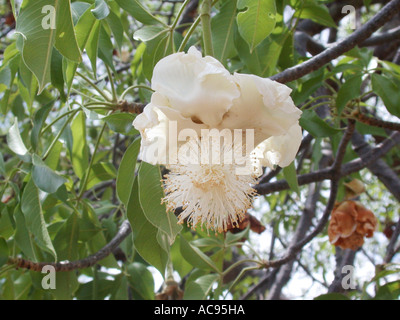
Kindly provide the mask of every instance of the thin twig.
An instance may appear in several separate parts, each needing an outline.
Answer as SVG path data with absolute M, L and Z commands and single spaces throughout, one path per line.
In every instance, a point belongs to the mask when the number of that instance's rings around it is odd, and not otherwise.
M 371 164 L 391 150 L 395 145 L 400 143 L 400 133 L 394 132 L 390 137 L 379 144 L 362 158 L 359 158 L 351 161 L 342 166 L 341 173 L 341 178 L 352 173 L 357 172 Z M 331 168 L 327 168 L 298 176 L 298 182 L 299 186 L 330 179 L 332 178 L 333 172 Z M 286 180 L 281 180 L 272 182 L 255 185 L 254 188 L 259 195 L 266 195 L 275 192 L 286 190 L 290 188 Z
M 9 258 L 8 263 L 13 265 L 17 268 L 29 269 L 34 271 L 41 272 L 44 266 L 50 266 L 54 267 L 56 272 L 64 272 L 71 271 L 79 269 L 84 269 L 92 266 L 96 264 L 111 254 L 131 232 L 131 228 L 128 220 L 123 221 L 119 230 L 113 239 L 106 245 L 100 250 L 94 254 L 87 257 L 83 259 L 75 261 L 56 262 L 34 262 L 20 258 Z
M 395 246 L 398 239 L 400 235 L 400 218 L 396 225 L 395 229 L 391 237 L 389 244 L 387 248 L 386 255 L 383 262 L 388 263 L 392 260 L 393 257 L 399 249 L 400 245 L 395 249 Z
M 358 121 L 368 125 L 386 129 L 393 131 L 400 131 L 400 123 L 393 122 L 377 119 L 373 117 L 368 116 L 360 111 L 358 110 L 351 114 L 352 117 Z
M 400 0 L 392 0 L 386 5 L 371 19 L 359 29 L 349 36 L 335 45 L 327 49 L 310 59 L 296 66 L 289 68 L 282 72 L 271 77 L 271 79 L 282 83 L 286 83 L 300 78 L 309 73 L 322 67 L 329 62 L 355 47 L 357 45 L 361 43 L 372 35 L 377 30 L 392 18 L 396 13 L 400 11 Z

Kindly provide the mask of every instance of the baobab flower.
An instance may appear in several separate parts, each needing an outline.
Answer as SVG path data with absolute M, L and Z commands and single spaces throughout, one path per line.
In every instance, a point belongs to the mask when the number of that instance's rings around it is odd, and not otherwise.
M 371 238 L 377 226 L 377 219 L 371 211 L 367 209 L 360 203 L 356 201 L 347 200 L 337 205 L 332 212 L 331 219 L 328 229 L 329 240 L 333 245 L 341 247 L 343 249 L 350 249 L 355 250 L 362 246 L 364 242 L 364 237 Z
M 208 154 L 209 158 L 197 153 L 202 150 L 211 148 L 213 140 L 204 135 L 199 139 L 191 139 L 185 146 L 189 152 L 180 155 L 180 160 L 178 164 L 170 166 L 170 173 L 166 175 L 165 184 L 166 197 L 162 200 L 167 203 L 167 209 L 173 210 L 177 207 L 182 207 L 183 211 L 179 216 L 179 222 L 183 223 L 186 219 L 188 225 L 196 226 L 200 225 L 219 232 L 226 231 L 230 224 L 236 226 L 244 217 L 246 212 L 251 206 L 255 191 L 252 187 L 256 182 L 259 168 L 253 154 L 247 154 L 248 159 L 244 159 L 244 164 L 249 167 L 243 169 L 243 165 L 227 160 L 233 155 L 232 144 L 226 144 L 219 147 L 219 159 L 211 159 L 215 154 Z M 233 143 L 234 147 L 242 149 L 242 145 Z
M 183 210 L 180 216 L 180 221 L 185 220 L 194 227 L 198 224 L 220 232 L 227 230 L 228 225 L 240 222 L 251 205 L 255 192 L 252 186 L 261 172 L 261 166 L 287 166 L 294 160 L 302 139 L 302 132 L 298 122 L 301 112 L 294 104 L 290 96 L 291 89 L 284 85 L 268 79 L 246 74 L 230 74 L 219 61 L 209 56 L 203 57 L 195 47 L 191 47 L 187 53 L 176 53 L 161 59 L 157 64 L 153 72 L 152 85 L 153 93 L 150 104 L 145 107 L 144 112 L 136 117 L 133 124 L 142 134 L 141 157 L 143 161 L 167 166 L 170 171 L 164 182 L 166 194 L 165 200 L 169 211 L 181 206 Z M 213 141 L 219 145 L 213 149 L 202 134 L 206 130 L 217 130 L 222 133 L 228 132 L 231 139 L 226 140 L 223 135 Z M 221 161 L 198 162 L 200 156 L 192 150 L 204 150 L 210 147 Z M 243 162 L 227 161 L 232 150 L 244 160 L 246 170 L 243 171 Z M 182 150 L 192 153 L 188 158 Z M 240 130 L 240 137 L 236 134 Z

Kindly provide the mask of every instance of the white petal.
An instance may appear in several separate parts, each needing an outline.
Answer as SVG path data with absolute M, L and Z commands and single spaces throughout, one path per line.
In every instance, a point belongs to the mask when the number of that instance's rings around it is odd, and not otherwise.
M 166 134 L 167 130 L 167 122 L 162 117 L 162 115 L 156 105 L 150 104 L 144 108 L 143 113 L 137 116 L 134 121 L 133 124 L 136 129 L 140 131 L 141 135 L 140 159 L 154 165 L 166 162 L 167 146 L 166 148 L 167 138 Z
M 281 167 L 285 167 L 289 165 L 295 158 L 301 143 L 302 139 L 302 132 L 301 128 L 297 123 L 290 128 L 286 134 L 279 136 L 275 136 L 271 137 L 263 142 L 257 147 L 259 154 L 261 154 L 261 164 L 268 167 L 273 168 L 277 165 Z
M 240 129 L 255 129 L 255 145 L 273 136 L 281 135 L 285 134 L 292 125 L 298 122 L 301 112 L 294 104 L 290 96 L 291 89 L 286 86 L 270 80 L 252 75 L 240 74 L 236 73 L 234 77 L 240 89 L 241 95 L 238 99 L 234 100 L 233 105 L 224 117 L 223 121 L 220 125 L 221 128 Z
M 232 105 L 232 101 L 239 96 L 239 91 L 233 79 L 233 77 L 218 61 L 211 57 L 202 58 L 200 53 L 193 47 L 187 54 L 181 53 L 172 54 L 160 60 L 154 68 L 152 82 L 152 88 L 157 92 L 165 96 L 169 103 L 168 106 L 181 112 L 184 117 L 193 119 L 198 122 L 214 127 L 220 123 L 224 114 L 227 112 Z
M 144 161 L 153 164 L 162 164 L 166 165 L 176 163 L 177 152 L 179 147 L 187 141 L 178 141 L 179 134 L 185 138 L 185 131 L 199 136 L 201 130 L 207 126 L 195 123 L 189 118 L 183 117 L 180 112 L 162 104 L 165 103 L 163 96 L 155 93 L 153 94 L 151 103 L 145 107 L 143 113 L 137 116 L 133 123 L 134 127 L 140 131 L 142 139 L 141 144 L 140 158 Z

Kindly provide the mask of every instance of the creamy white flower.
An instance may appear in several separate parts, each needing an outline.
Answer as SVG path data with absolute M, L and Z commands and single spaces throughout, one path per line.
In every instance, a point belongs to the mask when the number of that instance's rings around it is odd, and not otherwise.
M 154 165 L 159 164 L 165 164 L 169 163 L 169 155 L 179 150 L 169 150 L 173 148 L 177 149 L 184 143 L 176 141 L 175 132 L 170 132 L 171 126 L 178 132 L 190 128 L 200 135 L 200 130 L 208 127 L 203 124 L 198 124 L 194 122 L 189 118 L 185 118 L 179 111 L 168 106 L 168 102 L 166 98 L 157 92 L 152 95 L 151 101 L 144 109 L 143 113 L 137 116 L 133 123 L 134 127 L 141 133 L 141 143 L 140 158 L 144 161 Z M 176 128 L 172 126 L 176 124 Z
M 251 166 L 246 174 L 237 174 L 237 171 L 242 167 L 233 162 L 229 164 L 221 162 L 220 164 L 207 163 L 203 165 L 200 160 L 197 164 L 192 164 L 200 158 L 199 151 L 202 147 L 202 143 L 208 146 L 210 140 L 204 139 L 192 139 L 186 144 L 188 152 L 183 156 L 182 163 L 170 166 L 170 173 L 166 175 L 164 182 L 166 195 L 163 201 L 167 203 L 167 210 L 174 210 L 178 207 L 182 207 L 182 212 L 179 216 L 179 222 L 182 223 L 186 220 L 187 224 L 194 228 L 198 225 L 220 232 L 226 231 L 229 225 L 235 226 L 243 219 L 247 210 L 251 207 L 252 201 L 255 191 L 252 187 L 256 181 L 256 166 Z M 220 155 L 221 159 L 227 159 L 231 156 L 232 146 L 221 144 Z M 193 158 L 191 162 L 189 158 Z
M 277 136 L 273 136 L 264 141 L 256 147 L 256 153 L 257 153 L 256 157 L 260 159 L 260 163 L 262 166 L 266 166 L 272 169 L 277 165 L 281 167 L 285 167 L 291 164 L 294 159 L 296 155 L 302 140 L 302 131 L 299 125 L 296 124 L 289 128 L 289 130 L 285 134 Z
M 202 58 L 201 54 L 195 47 L 191 47 L 188 53 L 176 53 L 162 59 L 158 62 L 153 71 L 152 84 L 153 93 L 150 104 L 145 107 L 144 112 L 136 117 L 133 123 L 134 127 L 141 132 L 142 139 L 141 154 L 142 160 L 154 164 L 167 164 L 168 154 L 177 152 L 177 150 L 170 150 L 170 142 L 168 130 L 170 121 L 176 121 L 178 133 L 185 128 L 191 128 L 199 134 L 202 128 L 212 128 L 222 121 L 224 115 L 231 106 L 240 93 L 236 83 L 230 74 L 219 61 L 209 56 Z M 172 143 L 172 148 L 179 146 L 183 143 Z
M 165 182 L 167 195 L 164 200 L 170 210 L 180 207 L 184 209 L 180 217 L 181 222 L 186 219 L 193 226 L 200 224 L 218 231 L 226 230 L 228 223 L 237 223 L 251 205 L 251 198 L 255 195 L 252 187 L 259 172 L 255 169 L 263 166 L 274 167 L 278 165 L 282 167 L 288 166 L 295 158 L 302 139 L 302 132 L 298 122 L 301 112 L 294 104 L 290 96 L 291 89 L 280 83 L 256 76 L 236 73 L 232 75 L 218 61 L 211 57 L 202 57 L 194 46 L 186 53 L 173 54 L 160 60 L 153 71 L 152 86 L 154 92 L 150 103 L 145 108 L 143 113 L 137 116 L 133 124 L 140 132 L 142 137 L 141 159 L 149 163 L 166 165 L 171 170 Z M 245 174 L 238 174 L 239 165 L 235 162 L 203 163 L 192 161 L 178 152 L 203 143 L 201 135 L 202 129 L 231 130 L 242 129 L 241 151 L 246 150 L 243 156 L 253 163 L 254 170 Z M 254 149 L 246 149 L 246 129 L 254 130 Z M 191 138 L 177 141 L 177 134 L 173 134 L 173 128 L 179 133 L 189 129 Z M 179 155 L 177 164 L 170 162 L 172 155 Z M 224 155 L 229 149 L 225 146 L 218 151 Z M 231 144 L 230 148 L 237 148 Z
M 224 115 L 231 107 L 234 99 L 239 96 L 239 91 L 229 72 L 224 68 L 222 64 L 212 57 L 208 57 L 202 58 L 201 54 L 195 47 L 191 47 L 188 53 L 179 53 L 173 54 L 164 58 L 158 62 L 153 71 L 152 84 L 152 89 L 166 98 L 168 102 L 168 106 L 180 112 L 185 118 L 190 118 L 197 123 L 203 123 L 213 128 L 220 123 Z
M 240 89 L 240 97 L 234 100 L 233 106 L 230 109 L 224 116 L 223 121 L 219 124 L 219 128 L 242 129 L 255 129 L 255 146 L 263 141 L 273 136 L 279 136 L 285 134 L 292 125 L 298 125 L 298 119 L 300 118 L 301 112 L 294 104 L 290 96 L 291 89 L 284 85 L 266 78 L 262 78 L 252 75 L 235 73 L 233 76 Z

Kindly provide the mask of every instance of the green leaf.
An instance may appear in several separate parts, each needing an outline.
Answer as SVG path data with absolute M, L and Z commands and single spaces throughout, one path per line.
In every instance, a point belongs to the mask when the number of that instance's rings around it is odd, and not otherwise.
M 24 273 L 15 271 L 14 273 L 8 272 L 7 280 L 4 285 L 4 300 L 28 300 L 28 295 L 32 286 L 32 280 L 30 274 L 27 272 Z
M 101 227 L 98 223 L 97 219 L 94 212 L 85 207 L 84 207 L 82 211 L 82 214 L 78 221 L 79 227 L 79 241 L 86 242 L 93 238 L 101 229 Z
M 30 179 L 25 187 L 22 197 L 21 202 L 21 208 L 25 218 L 27 229 L 35 236 L 36 242 L 41 248 L 47 251 L 53 255 L 56 262 L 57 260 L 57 255 L 49 235 L 44 218 L 39 198 L 39 192 L 37 188 L 34 184 L 33 179 Z
M 218 274 L 208 274 L 210 275 L 205 275 L 198 278 L 186 284 L 183 300 L 205 300 L 211 291 L 214 284 L 217 280 L 218 280 L 219 276 Z
M 110 39 L 111 37 L 106 30 L 102 24 L 100 29 L 99 36 L 99 40 L 98 55 L 100 59 L 104 61 L 115 73 L 115 68 L 113 62 L 113 55 L 114 47 Z
M 78 217 L 77 213 L 73 212 L 70 216 L 63 224 L 57 233 L 54 239 L 53 244 L 57 252 L 57 255 L 60 261 L 67 260 L 71 261 L 79 259 L 78 250 L 79 228 Z
M 400 65 L 397 64 L 389 61 L 383 61 L 385 60 L 381 61 L 380 61 L 385 67 L 386 68 L 398 74 L 396 75 L 400 75 Z
M 146 217 L 153 225 L 167 234 L 169 243 L 172 244 L 175 240 L 175 238 L 182 228 L 177 222 L 177 219 L 173 213 L 166 211 L 166 206 L 160 202 L 164 197 L 164 193 L 161 184 L 161 175 L 159 166 L 154 166 L 145 162 L 142 162 L 139 168 L 138 176 L 139 192 L 139 197 L 141 206 Z
M 7 263 L 9 256 L 9 252 L 7 243 L 4 238 L 0 237 L 0 267 Z
M 107 16 L 106 20 L 108 24 L 111 29 L 116 43 L 120 51 L 121 51 L 123 42 L 124 32 L 122 23 L 120 17 L 116 15 L 112 10 L 108 16 Z
M 92 29 L 92 30 L 87 40 L 87 43 L 85 49 L 91 63 L 93 73 L 96 77 L 97 69 L 97 60 L 99 44 L 100 28 L 100 21 L 96 19 Z
M 192 239 L 191 244 L 197 247 L 202 247 L 212 249 L 210 248 L 219 247 L 223 247 L 224 245 L 225 244 L 218 239 L 214 238 L 201 238 L 199 239 L 193 240 Z M 232 233 L 226 233 L 226 238 L 227 238 L 233 235 Z M 241 239 L 243 238 L 243 234 L 241 234 L 239 239 Z M 229 241 L 225 242 L 228 243 L 229 243 Z
M 74 272 L 57 272 L 56 275 L 56 286 L 55 290 L 52 290 L 52 294 L 53 294 L 56 300 L 72 300 L 74 297 L 75 292 L 78 290 L 80 283 L 79 285 L 77 274 Z
M 17 20 L 16 31 L 19 36 L 17 43 L 18 48 L 21 52 L 24 63 L 30 69 L 37 79 L 39 84 L 39 95 L 46 85 L 51 82 L 51 75 L 50 71 L 51 63 L 52 50 L 54 46 L 67 58 L 77 62 L 81 62 L 81 54 L 77 45 L 73 25 L 69 1 L 45 0 L 37 0 L 35 1 L 29 1 L 26 5 L 22 7 Z
M 377 136 L 388 137 L 388 135 L 385 129 L 374 126 L 371 126 L 360 122 L 356 122 L 356 131 L 363 135 L 372 135 Z
M 103 232 L 98 232 L 87 242 L 89 249 L 90 253 L 93 254 L 97 253 L 100 250 L 107 244 L 107 241 L 105 237 Z M 107 268 L 119 268 L 119 266 L 113 255 L 108 255 L 107 257 L 98 262 L 101 265 Z
M 316 300 L 351 300 L 348 297 L 342 294 L 338 293 L 331 293 L 327 294 L 324 294 L 319 296 L 313 299 Z
M 54 239 L 53 243 L 60 261 L 68 260 L 69 261 L 77 260 L 79 258 L 78 251 L 78 244 L 79 230 L 78 215 L 74 212 L 62 225 Z M 76 272 L 60 272 L 56 274 L 56 288 L 53 293 L 57 300 L 61 300 L 72 299 L 75 291 L 79 288 L 79 284 L 77 278 Z
M 154 39 L 160 35 L 164 33 L 168 32 L 168 29 L 162 28 L 164 27 L 149 25 L 151 26 L 145 26 L 142 28 L 134 32 L 134 34 L 133 38 L 136 40 L 146 42 Z
M 129 199 L 132 189 L 135 177 L 135 170 L 138 156 L 140 148 L 140 139 L 137 139 L 127 148 L 119 166 L 116 183 L 116 188 L 117 194 L 120 200 L 126 205 L 128 205 Z
M 9 148 L 23 160 L 25 161 L 29 161 L 30 157 L 29 156 L 28 150 L 25 145 L 21 138 L 18 126 L 18 120 L 19 119 L 15 118 L 14 123 L 11 127 L 7 133 L 7 143 Z
M 17 205 L 14 211 L 14 215 L 16 226 L 16 230 L 14 238 L 18 246 L 24 254 L 29 259 L 33 261 L 38 261 L 35 253 L 35 246 L 32 239 L 31 234 L 27 228 L 25 218 L 21 210 L 20 205 Z
M 127 216 L 131 226 L 132 230 L 135 249 L 144 260 L 159 270 L 162 275 L 164 275 L 165 270 L 168 259 L 168 254 L 159 243 L 157 238 L 158 230 L 153 224 L 148 221 L 140 205 L 139 199 L 137 178 L 135 179 L 127 207 Z
M 312 1 L 309 0 L 301 4 L 302 8 L 296 12 L 294 16 L 303 19 L 310 19 L 317 23 L 328 27 L 337 28 L 337 26 L 331 16 L 327 7 L 323 4 L 319 4 L 312 0 Z
M 375 93 L 379 95 L 382 99 L 385 106 L 388 111 L 393 115 L 400 117 L 400 103 L 399 86 L 393 81 L 387 77 L 374 73 L 371 77 L 372 88 Z
M 52 171 L 56 170 L 60 161 L 60 154 L 63 148 L 63 144 L 59 141 L 56 142 L 56 143 L 49 154 L 48 155 L 45 161 L 45 163 Z
M 61 54 L 55 49 L 53 49 L 51 63 L 51 84 L 56 88 L 57 88 L 60 93 L 61 100 L 65 102 L 66 98 L 64 91 L 64 81 L 63 62 L 63 58 Z
M 182 256 L 180 252 L 180 243 L 176 241 L 170 249 L 170 256 L 171 262 L 174 268 L 174 271 L 178 272 L 181 278 L 182 278 L 190 273 L 193 269 L 192 265 L 188 263 L 185 259 L 182 259 Z
M 2 237 L 6 239 L 7 241 L 14 233 L 14 229 L 12 221 L 11 222 L 10 217 L 11 217 L 7 209 L 7 207 L 4 207 L 2 211 L 1 209 L 0 216 L 0 237 Z
M 11 85 L 12 76 L 11 73 L 11 69 L 8 67 L 6 67 L 1 70 L 0 71 L 0 84 L 3 84 L 8 87 Z
M 3 95 L 2 99 L 0 101 L 0 111 L 4 114 L 6 114 L 8 110 L 9 106 L 9 101 L 11 93 L 11 90 L 7 88 Z
M 284 168 L 283 169 L 283 173 L 285 178 L 288 183 L 291 190 L 294 191 L 300 196 L 300 192 L 298 183 L 296 169 L 293 161 L 290 165 Z
M 323 81 L 323 76 L 324 74 L 323 69 L 321 69 L 317 71 L 310 74 L 310 78 L 304 81 L 301 85 L 297 86 L 296 90 L 293 92 L 292 97 L 295 104 L 295 105 L 299 105 L 304 102 L 312 96 L 312 95 L 321 85 L 321 81 Z
M 91 11 L 90 9 L 94 6 L 90 6 L 80 17 L 76 25 L 75 29 L 78 45 L 81 51 L 85 48 L 89 38 L 91 34 L 95 28 L 98 24 L 98 22 Z
M 251 53 L 249 46 L 240 34 L 237 27 L 235 28 L 234 39 L 235 46 L 241 61 L 245 64 L 245 71 L 263 77 L 265 77 L 276 73 L 278 61 L 284 44 L 289 34 L 287 29 L 283 29 L 278 24 L 274 31 L 270 36 L 265 39 Z
M 261 75 L 262 71 L 262 64 L 259 58 L 258 51 L 259 47 L 251 53 L 248 45 L 239 32 L 239 31 L 236 25 L 234 33 L 234 43 L 240 59 L 246 67 L 247 70 L 256 75 Z
M 276 11 L 275 0 L 238 0 L 237 5 L 239 10 L 244 10 L 237 15 L 237 21 L 240 34 L 248 44 L 251 52 L 273 31 L 276 23 Z
M 398 300 L 400 296 L 400 281 L 398 280 L 396 281 L 389 282 L 378 288 L 376 295 L 373 299 L 374 300 Z
M 55 193 L 67 180 L 56 173 L 47 166 L 41 159 L 41 158 L 34 154 L 32 159 L 33 161 L 32 174 L 32 178 L 36 186 L 40 189 L 48 193 Z
M 187 241 L 185 240 L 183 236 L 181 236 L 180 239 L 180 250 L 183 258 L 188 262 L 195 267 L 200 269 L 211 270 L 218 272 L 218 269 L 214 262 L 198 248 L 194 246 Z
M 100 20 L 104 19 L 110 14 L 110 10 L 105 0 L 95 0 L 95 8 L 91 10 L 91 11 L 96 18 L 96 19 Z
M 100 162 L 93 165 L 90 172 L 88 179 L 88 182 L 86 187 L 88 190 L 92 188 L 94 186 L 101 182 L 114 179 L 116 176 L 116 171 L 114 165 L 111 163 L 104 162 Z
M 72 18 L 75 26 L 83 14 L 87 11 L 90 6 L 91 8 L 91 4 L 84 2 L 77 1 L 72 3 L 71 4 L 71 8 Z
M 39 85 L 39 93 L 44 90 L 45 85 L 51 81 L 50 72 L 51 59 L 52 49 L 54 45 L 56 33 L 54 29 L 50 28 L 46 29 L 42 28 L 42 22 L 54 20 L 56 16 L 48 16 L 51 20 L 45 19 L 44 21 L 45 16 L 41 11 L 46 6 L 53 6 L 54 2 L 50 0 L 29 1 L 21 10 L 18 17 L 16 27 L 16 33 L 22 36 L 18 40 L 17 44 L 25 64 L 37 78 Z
M 309 133 L 315 137 L 329 137 L 341 131 L 341 129 L 334 128 L 329 125 L 322 119 L 312 110 L 304 110 L 299 121 L 302 128 L 309 132 Z
M 1 175 L 5 176 L 6 174 L 6 172 L 4 160 L 2 153 L 0 151 L 0 175 Z
M 18 75 L 20 81 L 17 82 L 20 93 L 20 97 L 27 103 L 29 108 L 32 108 L 33 103 L 36 93 L 37 87 L 38 85 L 34 75 L 32 73 L 29 69 L 25 64 L 21 58 L 20 63 Z
M 110 300 L 128 300 L 128 283 L 127 278 L 124 274 L 120 274 L 115 277 L 114 284 L 114 291 L 113 289 L 110 297 Z
M 78 19 L 75 28 L 76 36 L 79 49 L 82 51 L 87 47 L 88 41 L 91 36 L 93 37 L 92 33 L 96 31 L 96 27 L 99 22 L 94 16 L 90 9 L 94 7 L 94 5 L 90 6 L 87 4 L 77 6 L 77 11 L 80 11 L 75 13 L 76 19 Z M 69 92 L 73 81 L 78 64 L 64 59 L 64 75 L 66 82 L 67 87 Z M 74 6 L 77 3 L 73 3 Z M 76 8 L 76 6 L 73 7 Z
M 143 6 L 140 1 L 134 0 L 116 0 L 116 1 L 121 8 L 126 11 L 133 17 L 140 22 L 146 25 L 160 24 L 160 21 L 150 13 L 148 9 Z
M 359 96 L 360 94 L 360 90 L 362 82 L 362 80 L 361 75 L 356 75 L 352 77 L 346 80 L 346 81 L 340 88 L 337 95 L 336 104 L 337 109 L 339 116 L 347 103 L 348 102 L 353 99 Z
M 31 131 L 31 135 L 30 139 L 31 141 L 31 145 L 34 151 L 36 151 L 38 147 L 40 134 L 43 125 L 53 105 L 53 103 L 51 103 L 46 105 L 41 108 L 35 113 L 33 123 L 33 127 Z
M 71 154 L 73 168 L 76 175 L 81 179 L 82 179 L 85 174 L 89 161 L 89 157 L 87 148 L 86 137 L 86 129 L 85 116 L 84 112 L 80 112 L 73 121 L 71 125 L 72 134 L 73 138 L 72 155 Z
M 237 8 L 236 5 L 236 1 L 227 0 L 223 3 L 218 14 L 213 17 L 211 22 L 212 34 L 212 38 L 215 58 L 224 63 L 226 59 L 231 57 L 235 54 L 234 39 L 235 21 Z
M 66 58 L 70 60 L 78 63 L 82 61 L 81 52 L 78 46 L 77 41 L 75 34 L 73 22 L 72 17 L 70 0 L 64 1 L 57 0 L 56 3 L 57 13 L 56 22 L 56 33 L 55 48 Z
M 154 300 L 154 280 L 152 275 L 150 271 L 144 265 L 140 263 L 134 262 L 127 267 L 127 272 L 129 276 L 128 279 L 131 288 L 136 299 L 149 300 Z
M 103 118 L 104 122 L 105 120 L 112 131 L 126 135 L 134 135 L 138 134 L 138 131 L 133 127 L 132 123 L 135 118 L 135 115 L 128 113 L 115 113 L 110 115 Z
M 147 79 L 151 80 L 154 67 L 158 61 L 167 55 L 172 53 L 172 47 L 171 38 L 168 33 L 162 33 L 153 39 L 146 42 L 146 48 L 143 55 L 143 72 Z
M 259 47 L 260 51 L 259 59 L 261 60 L 263 67 L 260 76 L 263 77 L 268 77 L 276 73 L 277 69 L 277 65 L 285 42 L 288 37 L 289 33 L 287 29 L 282 30 L 281 28 L 276 28 L 277 32 L 275 31 L 267 38 L 260 44 L 256 50 L 256 52 Z

